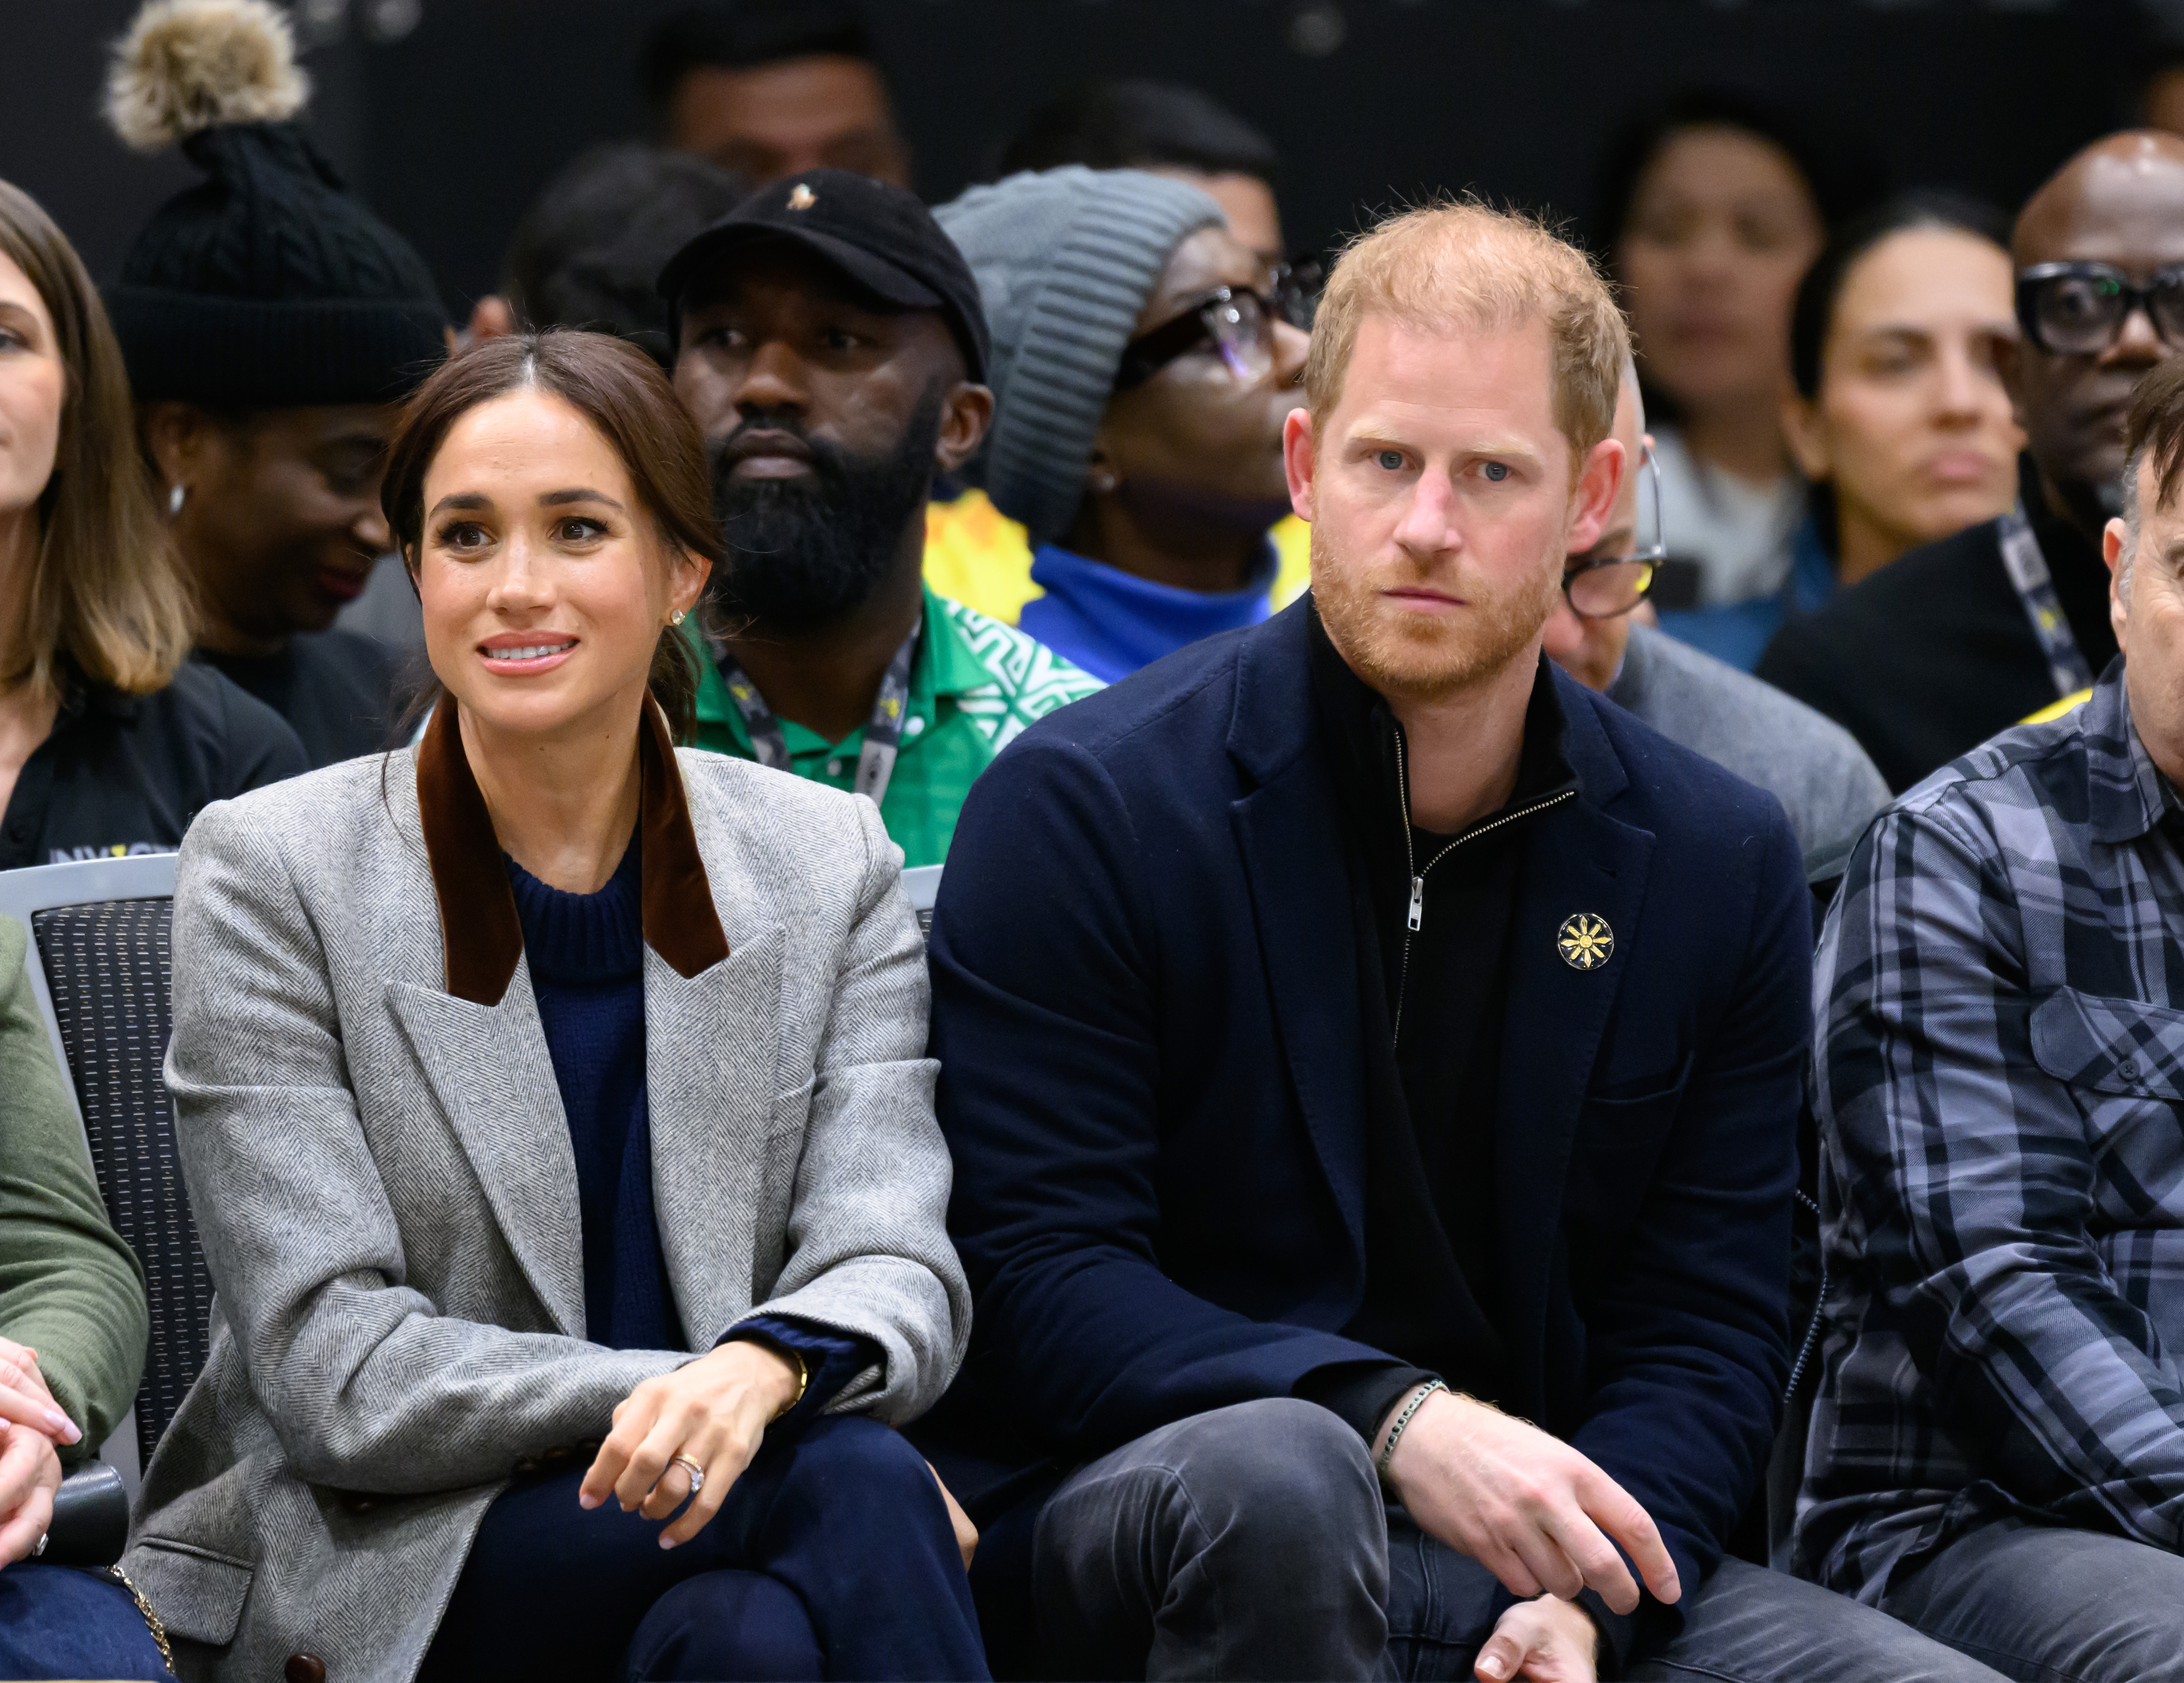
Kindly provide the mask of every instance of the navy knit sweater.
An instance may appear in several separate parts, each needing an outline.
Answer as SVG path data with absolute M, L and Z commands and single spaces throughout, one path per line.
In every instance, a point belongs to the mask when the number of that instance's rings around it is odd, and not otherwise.
M 507 860 L 536 1000 L 570 1132 L 578 1182 L 588 1335 L 591 1342 L 621 1349 L 687 1350 L 660 1246 L 653 1197 L 646 1072 L 640 848 L 634 836 L 614 876 L 593 894 L 558 891 Z M 882 1353 L 866 1338 L 768 1315 L 740 1322 L 727 1338 L 755 1338 L 800 1356 L 811 1375 L 805 1399 L 790 1420 L 800 1424 Z
M 640 850 L 633 840 L 613 876 L 596 894 L 577 894 L 557 890 L 508 861 L 538 1010 L 567 1121 L 578 1179 L 588 1335 L 593 1342 L 616 1348 L 671 1350 L 687 1348 L 669 1284 L 654 1209 L 645 1055 Z

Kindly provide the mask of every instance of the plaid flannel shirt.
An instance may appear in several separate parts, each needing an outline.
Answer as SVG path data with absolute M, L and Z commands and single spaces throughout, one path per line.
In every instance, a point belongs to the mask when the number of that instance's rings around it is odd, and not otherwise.
M 1814 1101 L 1824 1148 L 1824 1235 L 1830 1272 L 1824 1375 L 1813 1420 L 1793 1551 L 1800 1574 L 1876 1604 L 1893 1569 L 1982 1523 L 2008 1514 L 2184 1548 L 2184 906 L 2176 801 L 2131 727 L 2119 660 L 2076 713 L 2006 732 L 1922 783 L 1875 822 L 1853 856 L 1817 961 Z

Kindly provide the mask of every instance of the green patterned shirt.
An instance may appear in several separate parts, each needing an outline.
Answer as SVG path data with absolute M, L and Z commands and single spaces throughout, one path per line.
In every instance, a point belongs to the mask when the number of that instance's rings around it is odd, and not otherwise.
M 880 812 L 890 837 L 904 851 L 907 867 L 942 863 L 970 784 L 1001 750 L 1032 722 L 1102 687 L 1100 683 L 1017 628 L 938 595 L 928 588 L 924 594 L 924 633 L 912 670 L 903 739 Z M 701 672 L 692 745 L 747 759 L 755 758 L 748 730 L 713 658 L 698 644 Z M 797 774 L 845 790 L 853 787 L 864 734 L 861 727 L 835 744 L 785 718 L 780 724 Z

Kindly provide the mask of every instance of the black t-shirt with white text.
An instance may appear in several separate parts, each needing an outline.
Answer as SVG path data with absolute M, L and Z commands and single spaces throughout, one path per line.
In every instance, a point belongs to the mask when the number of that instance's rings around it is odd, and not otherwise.
M 50 735 L 26 760 L 0 821 L 0 869 L 176 850 L 198 811 L 209 804 L 302 772 L 309 767 L 302 744 L 279 716 L 207 667 L 186 661 L 166 688 L 148 695 L 131 695 L 64 673 L 64 699 Z

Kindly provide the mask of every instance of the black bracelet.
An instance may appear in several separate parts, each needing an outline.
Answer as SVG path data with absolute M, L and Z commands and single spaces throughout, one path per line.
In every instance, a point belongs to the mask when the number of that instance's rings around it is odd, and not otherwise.
M 1412 1418 L 1429 1396 L 1436 1392 L 1448 1390 L 1446 1383 L 1437 1379 L 1425 1383 L 1417 1390 L 1398 1415 L 1378 1458 L 1377 1471 L 1384 1481 L 1388 1476 L 1393 1453 L 1401 1437 Z

